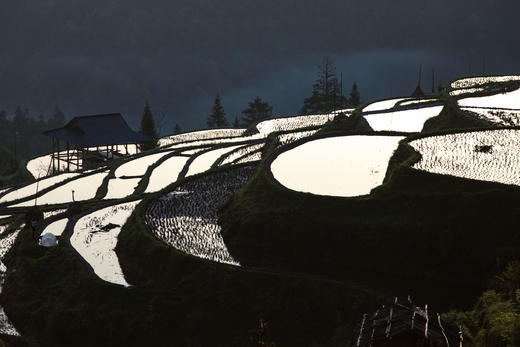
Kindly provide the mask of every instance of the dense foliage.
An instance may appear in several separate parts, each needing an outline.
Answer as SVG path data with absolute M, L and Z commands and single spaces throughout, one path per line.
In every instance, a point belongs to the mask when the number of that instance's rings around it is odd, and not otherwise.
M 50 138 L 42 134 L 43 131 L 57 128 L 65 125 L 65 115 L 57 104 L 54 110 L 48 120 L 44 115 L 40 115 L 36 118 L 33 117 L 28 109 L 18 106 L 11 115 L 5 109 L 0 109 L 0 144 L 3 144 L 12 154 L 16 160 L 29 159 L 43 153 L 50 152 L 52 147 Z
M 253 124 L 266 119 L 271 118 L 272 114 L 272 106 L 269 105 L 268 102 L 263 101 L 258 95 L 253 101 L 248 102 L 249 107 L 242 111 L 243 116 L 242 118 L 242 122 L 245 127 L 247 127 Z
M 347 107 L 349 101 L 343 95 L 336 75 L 335 68 L 330 57 L 324 57 L 322 62 L 318 67 L 318 77 L 313 85 L 312 95 L 304 100 L 303 106 L 301 110 L 301 114 L 318 114 L 329 113 L 335 109 L 339 109 Z
M 452 311 L 445 315 L 444 317 L 458 324 L 462 327 L 468 346 L 520 346 L 520 261 L 514 260 L 509 262 L 501 274 L 496 277 L 494 281 L 494 285 L 489 289 L 482 293 L 474 307 L 468 311 Z

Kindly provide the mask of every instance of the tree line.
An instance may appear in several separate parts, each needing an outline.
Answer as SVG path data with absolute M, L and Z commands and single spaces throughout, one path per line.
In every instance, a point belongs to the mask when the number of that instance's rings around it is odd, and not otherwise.
M 37 117 L 33 117 L 28 109 L 18 106 L 11 115 L 4 109 L 0 109 L 0 143 L 6 149 L 12 152 L 16 159 L 28 159 L 49 152 L 51 147 L 50 139 L 42 134 L 42 131 L 62 127 L 65 123 L 65 116 L 59 105 L 56 105 L 51 115 L 48 119 L 42 114 Z M 303 100 L 303 105 L 300 111 L 301 114 L 320 114 L 329 113 L 339 109 L 358 106 L 361 102 L 357 85 L 354 81 L 349 97 L 343 95 L 341 83 L 336 74 L 334 65 L 329 57 L 325 57 L 318 67 L 318 76 L 312 87 L 312 94 Z M 240 117 L 236 116 L 232 126 L 236 128 L 246 128 L 261 121 L 271 118 L 273 107 L 257 95 L 253 100 L 249 101 L 246 108 L 242 111 Z M 146 102 L 141 119 L 140 131 L 151 136 L 154 140 L 141 146 L 142 150 L 156 148 L 159 136 L 149 103 Z M 207 118 L 207 128 L 220 128 L 229 127 L 229 123 L 219 94 L 217 94 L 210 114 Z M 172 133 L 177 134 L 182 132 L 180 125 L 176 123 Z
M 318 76 L 313 85 L 311 96 L 304 99 L 300 114 L 304 115 L 311 114 L 325 114 L 347 108 L 355 108 L 361 104 L 361 99 L 357 84 L 358 83 L 354 82 L 348 97 L 343 94 L 342 81 L 338 80 L 335 68 L 330 57 L 324 57 L 322 62 L 318 67 Z M 236 128 L 247 127 L 261 121 L 272 117 L 272 106 L 257 95 L 252 101 L 248 102 L 248 107 L 243 110 L 240 118 L 236 116 L 232 126 Z M 220 96 L 221 95 L 217 94 L 210 114 L 207 119 L 207 124 L 208 128 L 221 128 L 229 126 Z
M 49 137 L 42 135 L 42 131 L 62 127 L 65 123 L 65 116 L 59 105 L 56 105 L 50 117 L 47 120 L 42 113 L 37 117 L 33 117 L 28 108 L 23 108 L 18 105 L 12 114 L 4 109 L 0 109 L 0 144 L 8 151 L 12 153 L 14 158 L 19 159 L 28 159 L 51 151 L 51 140 Z

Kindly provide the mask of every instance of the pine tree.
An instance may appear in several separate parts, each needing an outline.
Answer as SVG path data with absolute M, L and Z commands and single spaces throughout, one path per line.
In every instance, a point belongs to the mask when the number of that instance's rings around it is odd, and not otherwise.
M 350 107 L 355 107 L 359 106 L 361 102 L 360 98 L 360 94 L 356 82 L 354 82 L 351 90 L 350 95 L 348 102 Z
M 272 116 L 272 107 L 266 102 L 262 101 L 260 97 L 257 96 L 254 100 L 248 103 L 249 107 L 241 112 L 243 113 L 242 121 L 246 127 L 250 125 L 269 118 Z
M 0 111 L 0 129 L 2 129 L 3 130 L 8 128 L 8 124 L 10 123 L 7 117 L 7 113 L 6 110 L 2 109 Z
M 48 121 L 48 125 L 47 125 L 49 129 L 55 129 L 61 127 L 65 124 L 65 116 L 61 109 L 60 109 L 59 105 L 56 105 L 53 113 L 51 117 L 50 117 Z
M 342 95 L 338 80 L 335 74 L 335 68 L 332 63 L 330 57 L 325 57 L 321 65 L 318 66 L 318 77 L 313 85 L 312 95 L 304 100 L 304 104 L 301 110 L 301 114 L 314 114 L 329 113 L 336 109 L 343 108 L 347 103 L 346 98 Z
M 158 143 L 158 135 L 155 127 L 155 123 L 153 117 L 148 101 L 146 101 L 145 107 L 142 115 L 140 131 L 144 134 L 151 136 L 152 141 L 141 143 L 140 147 L 142 152 L 143 151 L 149 150 L 157 147 Z
M 16 110 L 15 111 L 12 123 L 13 123 L 13 127 L 15 131 L 26 131 L 28 126 L 29 120 L 26 113 L 22 110 L 20 106 L 17 106 Z
M 225 117 L 225 113 L 222 104 L 221 106 L 221 102 L 219 94 L 217 94 L 215 100 L 214 105 L 212 109 L 212 113 L 208 116 L 207 123 L 208 127 L 211 128 L 220 128 L 228 126 L 228 125 L 227 121 Z
M 234 123 L 233 124 L 233 128 L 240 128 L 241 126 L 241 125 L 238 118 L 239 117 L 235 117 Z
M 180 134 L 182 131 L 180 125 L 177 123 L 176 122 L 173 133 L 176 134 Z

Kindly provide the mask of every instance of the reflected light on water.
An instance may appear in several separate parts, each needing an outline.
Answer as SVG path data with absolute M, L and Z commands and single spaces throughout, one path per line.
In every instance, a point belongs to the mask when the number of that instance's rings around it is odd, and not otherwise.
M 398 146 L 398 142 L 405 137 L 399 136 L 344 136 L 320 139 L 308 142 L 281 154 L 271 163 L 271 170 L 276 180 L 289 189 L 321 195 L 350 197 L 369 194 L 371 189 L 381 184 L 384 178 L 390 157 Z

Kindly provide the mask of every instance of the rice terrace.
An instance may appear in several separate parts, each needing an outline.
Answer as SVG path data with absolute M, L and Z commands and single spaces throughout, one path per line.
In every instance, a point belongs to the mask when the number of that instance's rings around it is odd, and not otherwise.
M 409 340 L 434 346 L 512 346 L 520 344 L 520 306 L 518 299 L 520 240 L 520 76 L 484 76 L 458 79 L 432 96 L 388 98 L 325 114 L 282 116 L 257 122 L 250 127 L 201 130 L 161 137 L 156 148 L 139 151 L 137 135 L 128 130 L 126 136 L 135 140 L 103 148 L 85 139 L 81 150 L 62 146 L 67 135 L 87 132 L 96 116 L 76 117 L 62 128 L 47 132 L 53 139 L 53 152 L 26 161 L 24 182 L 7 182 L 0 192 L 0 345 L 24 346 L 376 346 L 381 340 L 408 347 Z M 118 114 L 99 115 L 110 122 L 121 122 Z M 92 138 L 106 136 L 98 130 Z

